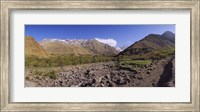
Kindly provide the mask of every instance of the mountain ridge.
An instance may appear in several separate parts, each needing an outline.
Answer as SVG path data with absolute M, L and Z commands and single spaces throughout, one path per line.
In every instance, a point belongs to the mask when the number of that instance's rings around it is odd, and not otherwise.
M 168 31 L 164 32 L 162 35 L 156 34 L 150 34 L 145 37 L 142 39 L 138 41 L 137 41 L 131 45 L 121 52 L 120 51 L 119 55 L 133 55 L 138 54 L 142 53 L 141 54 L 145 53 L 150 52 L 153 50 L 160 49 L 167 49 L 174 48 L 175 46 L 175 33 L 173 36 L 173 33 Z M 169 33 L 170 35 L 170 36 L 168 35 Z
M 146 36 L 140 40 L 127 47 L 116 47 L 116 48 L 109 45 L 101 42 L 95 39 L 47 39 L 43 39 L 43 40 L 39 42 L 35 41 L 33 37 L 29 36 L 25 36 L 26 38 L 26 54 L 29 55 L 33 55 L 43 57 L 47 57 L 51 54 L 65 54 L 84 55 L 86 54 L 95 55 L 113 56 L 120 55 L 134 55 L 146 53 L 156 49 L 170 49 L 175 47 L 175 34 L 169 31 L 167 31 L 162 34 L 150 34 Z M 33 48 L 30 47 L 33 46 Z
M 66 39 L 65 40 L 59 39 L 44 39 L 38 43 L 43 47 L 48 50 L 47 44 L 57 43 L 59 44 L 74 46 L 87 50 L 90 54 L 95 55 L 101 55 L 110 56 L 115 55 L 119 53 L 119 51 L 118 51 L 113 47 L 107 44 L 102 43 L 95 39 L 86 40 L 82 39 L 72 39 L 74 40 Z
M 42 46 L 39 45 L 35 39 L 31 36 L 25 36 L 25 55 L 28 56 L 35 56 L 45 58 L 49 57 L 49 54 L 44 50 Z

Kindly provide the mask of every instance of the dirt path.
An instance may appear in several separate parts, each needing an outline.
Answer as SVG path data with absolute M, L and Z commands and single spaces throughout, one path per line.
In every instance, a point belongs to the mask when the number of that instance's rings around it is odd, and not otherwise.
M 171 58 L 167 58 L 162 60 L 156 61 L 152 64 L 146 68 L 142 69 L 141 70 L 140 75 L 143 76 L 143 80 L 140 81 L 139 84 L 140 87 L 153 86 L 160 87 L 175 86 L 175 83 L 174 85 L 172 81 L 170 86 L 169 84 L 168 86 L 168 82 L 172 80 L 173 79 L 175 79 L 175 73 L 172 72 L 173 67 L 172 62 L 172 60 L 176 60 L 173 57 Z

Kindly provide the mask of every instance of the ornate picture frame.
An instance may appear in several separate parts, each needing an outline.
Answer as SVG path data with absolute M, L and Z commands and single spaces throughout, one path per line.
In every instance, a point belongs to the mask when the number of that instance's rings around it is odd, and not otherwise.
M 199 95 L 200 90 L 199 81 L 199 72 L 200 68 L 199 63 L 199 48 L 200 42 L 199 32 L 200 23 L 199 25 L 200 17 L 200 0 L 173 0 L 175 1 L 157 0 L 158 1 L 150 0 L 141 1 L 127 0 L 122 1 L 116 0 L 82 0 L 46 0 L 42 1 L 36 0 L 1 0 L 1 33 L 1 78 L 0 76 L 1 84 L 0 82 L 1 98 L 0 107 L 2 112 L 13 111 L 199 111 Z M 141 102 L 131 102 L 124 103 L 119 102 L 115 103 L 110 102 L 106 103 L 101 102 L 93 103 L 85 103 L 87 102 L 79 103 L 74 103 L 66 102 L 68 103 L 52 102 L 38 102 L 28 103 L 10 102 L 10 73 L 10 45 L 10 28 L 13 26 L 10 26 L 10 12 L 13 10 L 59 10 L 68 9 L 72 10 L 74 9 L 83 10 L 87 9 L 94 10 L 145 10 L 152 10 L 156 9 L 163 10 L 177 10 L 175 9 L 184 10 L 190 10 L 191 20 L 190 18 L 191 28 L 190 26 L 191 52 L 190 54 L 191 58 L 190 60 L 191 64 L 191 84 L 190 91 L 191 95 L 189 103 L 161 102 L 157 103 Z

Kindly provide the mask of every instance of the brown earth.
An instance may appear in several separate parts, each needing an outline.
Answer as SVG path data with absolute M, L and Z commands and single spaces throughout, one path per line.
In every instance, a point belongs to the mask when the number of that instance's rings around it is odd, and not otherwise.
M 38 44 L 33 37 L 29 36 L 26 36 L 25 39 L 25 52 L 26 56 L 36 56 L 42 58 L 46 58 L 50 56 L 43 48 L 43 47 Z

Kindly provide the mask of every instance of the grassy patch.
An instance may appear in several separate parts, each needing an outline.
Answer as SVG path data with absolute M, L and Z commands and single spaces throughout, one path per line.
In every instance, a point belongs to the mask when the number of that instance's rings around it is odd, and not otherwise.
M 36 79 L 39 79 L 40 76 L 42 76 L 43 72 L 36 70 L 34 73 Z
M 52 71 L 45 73 L 45 76 L 47 76 L 51 79 L 55 79 L 53 80 L 57 79 L 57 76 L 55 71 Z
M 41 76 L 43 72 L 36 70 L 34 74 L 38 76 Z
M 39 58 L 35 56 L 32 56 L 26 57 L 25 62 L 25 66 L 30 67 L 54 67 L 70 65 L 74 65 L 90 63 L 101 62 L 111 61 L 115 59 L 113 57 L 101 56 L 82 55 L 81 56 L 71 55 L 54 55 L 48 58 Z
M 161 49 L 163 50 L 158 50 L 151 53 L 151 57 L 149 58 L 154 59 L 158 59 L 165 58 L 172 55 L 175 55 L 175 49 Z
M 25 77 L 26 80 L 30 80 L 30 77 L 28 76 Z
M 158 50 L 153 50 L 150 52 L 142 54 L 132 55 L 121 55 L 117 57 L 118 62 L 119 61 L 130 60 L 147 60 L 156 59 L 160 59 L 165 58 L 170 56 L 175 55 L 175 49 L 156 49 Z
M 127 59 L 129 60 L 124 60 L 119 62 L 119 67 L 125 69 L 136 71 L 140 68 L 138 67 L 140 67 L 151 64 L 153 62 L 150 60 L 133 60 Z
M 120 65 L 131 65 L 142 66 L 146 65 L 151 64 L 151 60 L 128 60 L 120 62 Z

